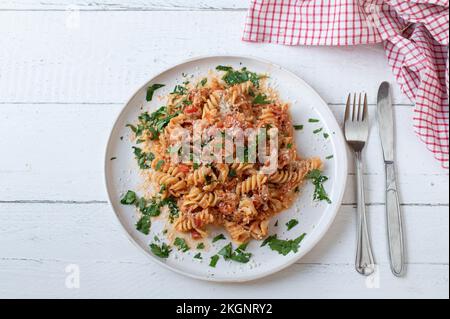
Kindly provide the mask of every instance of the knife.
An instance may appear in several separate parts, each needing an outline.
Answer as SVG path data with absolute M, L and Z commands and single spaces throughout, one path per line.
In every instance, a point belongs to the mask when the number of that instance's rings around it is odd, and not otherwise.
M 387 229 L 389 248 L 389 252 L 391 269 L 394 275 L 400 277 L 405 273 L 405 253 L 403 233 L 402 213 L 400 209 L 397 187 L 395 167 L 394 142 L 394 130 L 393 111 L 390 90 L 390 86 L 388 82 L 383 82 L 380 87 L 378 92 L 377 107 L 377 117 L 384 159 L 386 176 L 386 192 L 385 197 L 386 203 Z

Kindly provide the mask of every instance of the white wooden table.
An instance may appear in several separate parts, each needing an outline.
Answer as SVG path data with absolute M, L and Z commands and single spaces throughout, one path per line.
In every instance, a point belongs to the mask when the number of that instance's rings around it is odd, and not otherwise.
M 290 298 L 337 297 L 376 298 L 399 297 L 449 297 L 449 177 L 415 136 L 412 129 L 412 105 L 400 92 L 391 74 L 381 46 L 368 46 L 337 48 L 319 47 L 288 47 L 240 42 L 247 0 L 47 0 L 0 0 L 0 297 L 121 297 L 242 298 L 283 297 Z M 383 79 L 393 83 L 397 129 L 398 170 L 402 208 L 404 212 L 409 255 L 407 276 L 399 280 L 390 274 L 386 244 L 384 206 L 384 173 L 376 122 L 372 127 L 367 153 L 366 173 L 368 206 L 374 250 L 379 268 L 378 276 L 369 283 L 354 271 L 355 221 L 354 173 L 351 167 L 345 198 L 335 223 L 322 241 L 304 258 L 288 269 L 265 279 L 244 284 L 218 284 L 198 281 L 180 276 L 154 264 L 127 240 L 107 203 L 103 182 L 102 163 L 107 136 L 116 116 L 129 96 L 154 74 L 189 57 L 213 54 L 253 55 L 271 60 L 295 72 L 314 87 L 330 105 L 338 120 L 342 123 L 343 103 L 349 91 L 365 90 L 369 93 L 372 115 L 378 86 Z M 77 264 L 80 270 L 80 288 L 66 288 L 66 266 Z

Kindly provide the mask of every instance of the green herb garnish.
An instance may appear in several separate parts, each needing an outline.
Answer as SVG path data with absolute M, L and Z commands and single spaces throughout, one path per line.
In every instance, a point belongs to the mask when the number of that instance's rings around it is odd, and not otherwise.
M 234 69 L 230 66 L 224 66 L 220 65 L 216 67 L 216 70 L 221 71 L 230 71 Z
M 277 238 L 277 237 L 276 233 L 275 235 L 268 236 L 262 243 L 260 247 L 264 247 L 265 246 L 271 241 L 272 241 L 272 240 Z
M 253 100 L 253 104 L 262 105 L 269 104 L 272 102 L 268 100 L 267 101 L 267 96 L 263 94 L 258 94 Z
M 291 149 L 293 145 L 291 144 L 293 143 L 289 143 L 286 145 L 287 149 Z
M 244 243 L 240 245 L 239 245 L 237 249 L 238 250 L 240 250 L 245 251 L 248 245 L 248 243 Z
M 323 129 L 324 128 L 320 128 L 315 130 L 314 129 L 313 134 L 316 134 L 322 131 Z
M 290 221 L 286 223 L 287 229 L 288 231 L 295 227 L 295 226 L 299 224 L 298 220 L 294 219 L 291 219 Z
M 228 174 L 228 177 L 232 178 L 237 176 L 237 174 L 236 170 L 232 169 L 231 168 Z
M 229 85 L 233 85 L 243 83 L 249 81 L 250 81 L 257 87 L 259 87 L 259 80 L 263 77 L 255 73 L 248 71 L 245 67 L 240 70 L 235 70 L 231 67 L 227 66 L 218 66 L 216 69 L 220 71 L 225 71 L 226 73 L 223 77 L 222 79 Z
M 312 118 L 311 118 L 307 121 L 310 123 L 316 123 L 320 121 L 320 120 Z
M 172 223 L 175 218 L 178 218 L 179 214 L 179 210 L 178 206 L 174 197 L 168 197 L 160 202 L 160 207 L 166 206 L 167 205 L 169 209 L 169 221 Z
M 148 235 L 150 231 L 151 223 L 151 219 L 149 215 L 143 214 L 136 224 L 136 229 L 142 233 L 146 235 Z
M 132 132 L 136 133 L 137 131 L 137 127 L 131 124 L 126 124 L 125 126 L 130 128 L 132 131 Z
M 155 168 L 156 171 L 159 171 L 164 164 L 166 162 L 163 160 L 159 160 L 156 165 Z
M 331 159 L 335 156 L 334 155 L 330 155 L 326 157 L 327 160 Z
M 121 200 L 121 204 L 128 205 L 132 205 L 136 202 L 137 198 L 136 193 L 134 191 L 128 190 L 127 192 Z
M 276 251 L 280 254 L 285 256 L 292 252 L 297 253 L 300 245 L 300 244 L 306 235 L 307 234 L 302 234 L 302 235 L 295 239 L 291 240 L 284 240 L 278 239 L 276 235 L 270 236 L 266 239 L 267 243 L 272 250 Z
M 232 254 L 232 245 L 233 244 L 229 243 L 221 249 L 218 253 L 219 255 L 223 256 L 225 260 L 227 260 L 231 258 Z
M 218 234 L 220 235 L 215 236 L 212 241 L 214 243 L 220 240 L 222 240 L 226 239 L 224 235 L 222 234 Z
M 203 259 L 201 255 L 201 253 L 197 253 L 193 258 L 198 259 Z
M 174 244 L 180 251 L 185 252 L 189 250 L 190 249 L 185 240 L 182 238 L 177 237 L 174 242 Z
M 205 244 L 203 243 L 199 243 L 196 248 L 197 249 L 204 249 L 205 248 Z
M 170 94 L 185 95 L 187 92 L 187 88 L 184 86 L 180 85 L 176 85 L 172 93 Z
M 245 252 L 242 250 L 237 249 L 231 256 L 231 260 L 242 263 L 246 263 L 249 262 L 250 259 L 252 255 L 253 254 Z
M 150 243 L 151 252 L 158 257 L 163 258 L 168 258 L 171 251 L 170 246 L 164 243 L 160 246 L 154 243 L 152 243 L 151 245 Z
M 207 78 L 203 78 L 200 82 L 200 84 L 203 88 L 205 86 L 208 80 Z
M 294 129 L 297 130 L 302 130 L 304 127 L 304 125 L 293 125 Z
M 321 171 L 317 169 L 314 169 L 309 172 L 306 176 L 307 178 L 311 180 L 315 188 L 313 196 L 314 200 L 322 201 L 323 200 L 328 201 L 326 202 L 331 203 L 331 201 L 328 196 L 323 185 L 323 183 L 327 181 L 329 177 L 322 175 Z
M 151 101 L 153 97 L 154 93 L 156 90 L 165 86 L 164 84 L 153 84 L 153 85 L 147 88 L 146 99 L 147 101 Z
M 328 133 L 323 133 L 323 137 L 326 139 L 328 139 L 329 135 Z
M 150 167 L 151 162 L 153 161 L 155 157 L 153 153 L 150 152 L 148 153 L 143 152 L 140 148 L 137 147 L 133 147 L 135 157 L 137 161 L 138 165 L 140 169 L 149 169 Z
M 212 255 L 209 266 L 215 268 L 220 257 L 219 255 L 214 255 L 213 257 Z

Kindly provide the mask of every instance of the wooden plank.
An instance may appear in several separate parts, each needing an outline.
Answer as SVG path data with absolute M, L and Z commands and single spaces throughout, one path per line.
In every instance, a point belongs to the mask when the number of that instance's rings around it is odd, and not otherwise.
M 348 91 L 369 91 L 369 101 L 375 104 L 378 85 L 384 80 L 395 82 L 381 45 L 350 47 L 292 47 L 264 44 L 246 43 L 240 40 L 246 12 L 167 12 L 163 14 L 156 12 L 94 12 L 75 14 L 66 12 L 0 12 L 0 37 L 3 43 L 8 43 L 8 47 L 0 46 L 0 103 L 27 103 L 31 102 L 48 103 L 123 103 L 144 83 L 155 74 L 188 58 L 205 55 L 233 54 L 238 55 L 252 55 L 275 62 L 298 74 L 321 94 L 326 101 L 333 104 L 345 102 Z M 398 104 L 411 104 L 400 91 L 396 83 L 393 87 L 394 102 Z
M 0 259 L 28 259 L 41 261 L 54 260 L 81 262 L 96 262 L 145 263 L 149 260 L 128 240 L 117 221 L 111 208 L 106 204 L 0 204 L 0 231 L 2 249 Z M 405 218 L 405 231 L 408 247 L 408 263 L 413 264 L 449 264 L 449 247 L 448 228 L 449 220 L 448 207 L 428 207 L 406 206 L 403 209 Z M 356 211 L 352 206 L 342 206 L 333 225 L 321 242 L 306 256 L 298 263 L 315 264 L 353 264 L 355 254 L 355 227 Z M 384 206 L 369 206 L 368 211 L 370 222 L 374 253 L 376 260 L 380 265 L 389 263 L 387 251 Z
M 12 137 L 0 139 L 0 149 L 8 151 L 6 156 L 0 156 L 0 187 L 3 191 L 0 196 L 0 201 L 34 200 L 67 201 L 106 201 L 103 179 L 103 160 L 105 145 L 114 120 L 123 105 L 71 104 L 67 105 L 53 104 L 1 104 L 0 109 L 0 135 Z M 411 111 L 409 107 L 397 106 L 395 111 L 397 116 L 397 140 L 399 184 L 402 203 L 415 204 L 448 204 L 448 172 L 441 168 L 414 135 L 411 126 Z M 384 170 L 381 149 L 376 124 L 374 122 L 366 152 L 366 176 L 367 200 L 370 205 L 384 202 Z M 349 163 L 350 172 L 344 203 L 355 203 L 353 159 Z M 338 120 L 342 123 L 343 106 L 330 106 Z M 373 119 L 374 106 L 370 106 L 370 115 Z
M 379 276 L 367 279 L 354 271 L 352 265 L 294 265 L 283 271 L 263 279 L 243 284 L 221 284 L 200 281 L 184 277 L 150 263 L 92 262 L 82 262 L 78 264 L 80 272 L 80 289 L 68 289 L 65 285 L 67 274 L 64 269 L 74 261 L 58 261 L 54 260 L 38 261 L 18 259 L 20 260 L 0 260 L 0 297 L 5 298 L 213 298 L 247 298 L 251 299 L 274 298 L 297 298 L 301 299 L 318 298 L 353 298 L 357 299 L 386 298 L 432 298 L 449 299 L 449 265 L 427 265 L 417 264 L 410 266 L 408 278 L 399 279 L 392 275 L 387 265 L 380 266 Z
M 56 0 L 46 1 L 24 0 L 3 0 L 0 4 L 0 10 L 67 10 L 76 8 L 80 10 L 134 10 L 145 11 L 143 10 L 154 11 L 181 10 L 246 10 L 248 6 L 248 0 L 149 0 L 145 1 L 141 0 L 99 0 L 94 2 L 89 0 Z

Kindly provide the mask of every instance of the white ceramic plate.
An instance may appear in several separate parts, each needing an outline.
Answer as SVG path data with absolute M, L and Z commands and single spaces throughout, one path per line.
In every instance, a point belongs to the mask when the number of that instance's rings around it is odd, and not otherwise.
M 296 75 L 272 63 L 248 57 L 217 56 L 194 59 L 173 67 L 151 79 L 132 96 L 116 120 L 108 142 L 105 160 L 105 177 L 107 190 L 110 202 L 116 215 L 132 241 L 140 247 L 154 261 L 179 273 L 199 279 L 217 281 L 239 282 L 257 279 L 279 271 L 297 261 L 315 246 L 324 235 L 333 221 L 340 205 L 343 196 L 347 174 L 347 161 L 344 140 L 337 122 L 327 105 L 315 91 Z M 161 259 L 152 255 L 148 245 L 154 241 L 155 235 L 162 239 L 163 220 L 153 222 L 150 235 L 146 236 L 135 229 L 137 218 L 134 207 L 120 205 L 120 199 L 127 190 L 137 190 L 142 182 L 138 174 L 138 168 L 131 148 L 130 129 L 124 126 L 128 123 L 135 123 L 138 116 L 144 110 L 153 111 L 163 104 L 156 96 L 167 94 L 178 84 L 184 81 L 182 74 L 201 78 L 218 65 L 230 65 L 236 68 L 246 67 L 253 72 L 268 74 L 270 78 L 269 82 L 279 93 L 282 100 L 291 103 L 291 112 L 294 124 L 303 124 L 305 129 L 295 132 L 299 153 L 305 157 L 320 156 L 325 163 L 324 175 L 330 178 L 324 185 L 333 204 L 313 202 L 312 198 L 313 190 L 311 183 L 306 184 L 295 204 L 289 209 L 274 217 L 270 224 L 270 234 L 276 234 L 283 239 L 294 239 L 303 233 L 307 234 L 298 252 L 283 256 L 267 247 L 260 247 L 261 242 L 253 241 L 249 244 L 247 250 L 253 254 L 250 262 L 246 264 L 220 259 L 215 269 L 209 266 L 210 256 L 216 254 L 219 249 L 229 242 L 229 238 L 213 243 L 209 238 L 206 250 L 202 251 L 203 261 L 192 258 L 197 252 L 194 248 L 184 254 L 174 249 L 168 259 Z M 146 88 L 153 83 L 162 83 L 167 85 L 156 92 L 152 102 L 146 102 Z M 288 232 L 285 225 L 292 218 L 298 219 L 300 223 Z M 322 133 L 316 134 L 312 132 L 319 128 L 330 135 L 326 140 Z M 212 231 L 210 238 L 225 231 L 218 229 Z M 308 119 L 318 119 L 319 123 L 310 123 Z M 273 226 L 278 220 L 278 227 Z M 333 154 L 331 159 L 325 158 Z

